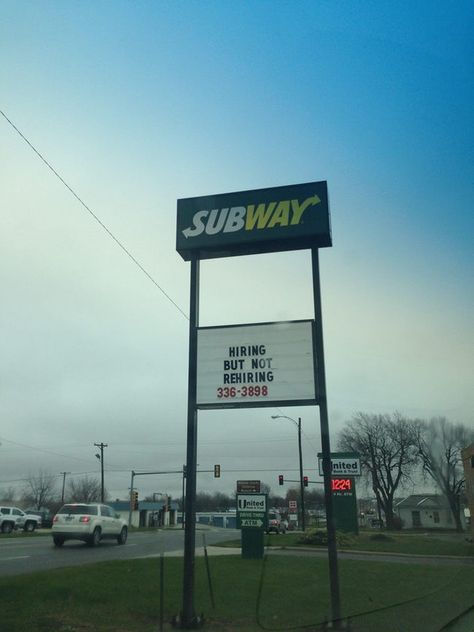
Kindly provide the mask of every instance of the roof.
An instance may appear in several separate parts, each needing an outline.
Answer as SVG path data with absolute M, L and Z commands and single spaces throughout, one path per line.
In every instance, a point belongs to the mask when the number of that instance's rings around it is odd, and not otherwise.
M 445 496 L 437 494 L 415 494 L 407 497 L 396 504 L 396 508 L 407 508 L 420 509 L 424 508 L 437 509 L 449 509 L 449 504 L 447 499 Z

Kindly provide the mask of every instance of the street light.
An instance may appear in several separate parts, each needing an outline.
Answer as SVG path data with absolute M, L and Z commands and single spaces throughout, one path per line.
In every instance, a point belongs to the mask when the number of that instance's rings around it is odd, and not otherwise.
M 298 435 L 299 464 L 300 474 L 300 489 L 301 503 L 302 519 L 301 523 L 303 532 L 305 529 L 305 514 L 304 491 L 303 462 L 302 459 L 301 432 L 301 419 L 302 418 L 298 417 L 298 421 L 290 417 L 282 415 L 272 415 L 271 418 L 274 419 L 285 419 L 289 420 L 297 427 Z

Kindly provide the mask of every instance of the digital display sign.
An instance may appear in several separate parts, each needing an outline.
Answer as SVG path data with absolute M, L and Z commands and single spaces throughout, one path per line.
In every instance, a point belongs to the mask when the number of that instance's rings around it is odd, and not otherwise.
M 352 479 L 348 478 L 331 478 L 331 487 L 332 491 L 352 491 Z

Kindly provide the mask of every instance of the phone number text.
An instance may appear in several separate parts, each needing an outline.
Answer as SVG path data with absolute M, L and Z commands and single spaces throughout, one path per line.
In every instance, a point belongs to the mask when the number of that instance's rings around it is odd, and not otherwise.
M 224 398 L 249 397 L 264 397 L 268 395 L 268 386 L 264 385 L 265 386 L 254 385 L 256 386 L 243 386 L 239 388 L 233 387 L 217 387 L 217 396 L 219 399 Z

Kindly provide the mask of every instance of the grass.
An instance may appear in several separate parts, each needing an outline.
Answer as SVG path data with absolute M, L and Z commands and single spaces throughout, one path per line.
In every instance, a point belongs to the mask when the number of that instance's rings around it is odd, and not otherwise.
M 46 535 L 50 535 L 50 530 L 38 532 L 36 530 L 32 532 L 26 532 L 22 530 L 15 530 L 8 534 L 0 532 L 0 540 L 4 539 L 28 537 L 27 538 L 42 536 Z
M 20 632 L 157 632 L 159 617 L 159 559 L 109 562 L 0 579 L 0 606 L 2 631 Z M 203 559 L 196 558 L 195 585 L 196 613 L 203 612 L 206 619 L 205 629 L 214 632 L 287 632 L 292 629 L 304 629 L 308 632 L 320 630 L 319 624 L 330 614 L 327 561 L 308 557 L 272 555 L 265 560 L 244 560 L 235 556 L 211 557 L 210 562 L 216 607 L 212 609 Z M 418 566 L 350 561 L 340 561 L 341 602 L 345 615 L 353 615 L 354 632 L 438 632 L 441 626 L 473 603 L 474 568 L 451 566 Z M 182 558 L 165 558 L 165 622 L 181 610 Z M 164 629 L 171 630 L 168 622 Z
M 424 534 L 413 534 L 407 535 L 396 532 L 371 532 L 362 532 L 357 536 L 348 534 L 344 539 L 344 544 L 338 548 L 345 550 L 351 550 L 394 553 L 413 555 L 467 556 L 474 557 L 474 544 L 466 541 L 467 534 L 440 534 L 436 533 Z M 269 534 L 265 536 L 265 546 L 298 547 L 309 545 L 301 542 L 301 533 L 288 533 L 284 535 Z M 218 545 L 233 547 L 240 546 L 240 540 L 235 540 Z M 316 544 L 314 548 L 322 548 Z

